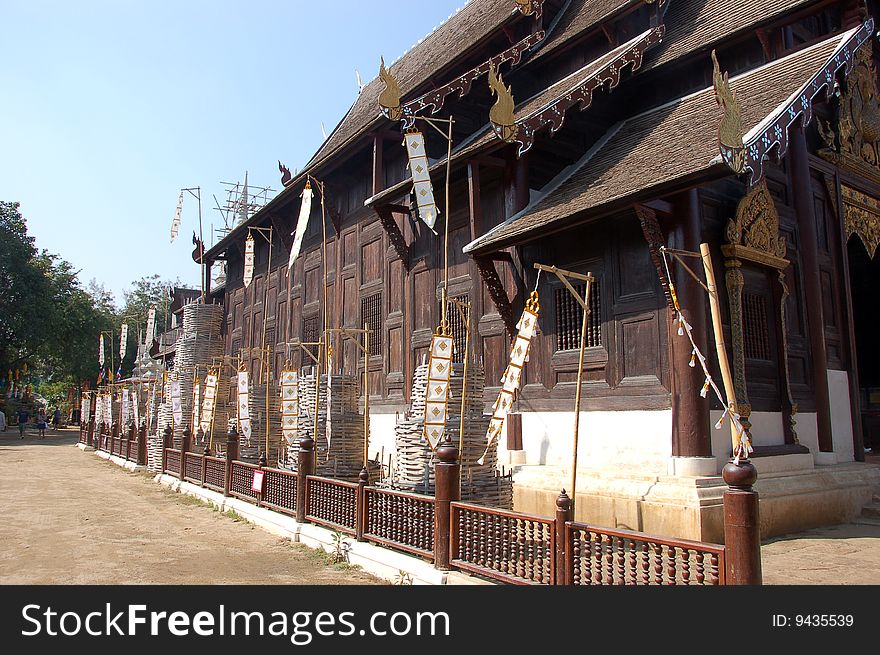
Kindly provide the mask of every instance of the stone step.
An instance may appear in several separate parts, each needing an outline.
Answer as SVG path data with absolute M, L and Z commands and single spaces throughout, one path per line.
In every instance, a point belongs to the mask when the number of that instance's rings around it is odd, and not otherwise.
M 861 516 L 853 520 L 852 523 L 862 525 L 867 525 L 876 526 L 880 527 L 880 518 L 873 518 Z
M 880 502 L 875 501 L 863 507 L 861 514 L 862 517 L 867 518 L 873 518 L 880 519 Z

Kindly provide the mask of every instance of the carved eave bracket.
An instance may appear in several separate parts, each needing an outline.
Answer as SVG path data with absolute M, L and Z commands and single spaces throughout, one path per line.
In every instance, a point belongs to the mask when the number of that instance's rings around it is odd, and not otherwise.
M 384 205 L 375 208 L 381 224 L 388 236 L 393 248 L 402 261 L 407 272 L 410 268 L 410 248 L 405 239 L 393 215 L 393 211 L 404 211 L 409 214 L 409 209 L 399 205 Z
M 675 305 L 669 290 L 669 280 L 660 249 L 666 246 L 666 241 L 654 210 L 644 205 L 636 204 L 633 208 L 637 215 L 643 232 L 644 237 L 647 243 L 652 261 L 657 271 L 668 307 L 674 311 Z
M 875 256 L 880 246 L 880 200 L 861 192 L 846 185 L 841 185 L 844 208 L 844 229 L 847 240 L 854 234 L 858 235 L 867 251 L 870 258 Z
M 727 244 L 721 247 L 724 256 L 753 262 L 779 270 L 785 270 L 790 262 L 786 258 L 786 238 L 779 236 L 779 216 L 765 180 L 764 179 L 739 202 L 735 217 L 728 222 L 726 229 Z
M 665 34 L 665 26 L 661 24 L 647 31 L 643 37 L 630 47 L 596 71 L 576 83 L 551 102 L 532 113 L 516 121 L 512 121 L 505 134 L 510 135 L 505 139 L 496 127 L 496 134 L 504 140 L 519 143 L 518 156 L 521 156 L 533 146 L 536 133 L 549 126 L 551 135 L 555 133 L 563 126 L 566 112 L 577 104 L 582 112 L 592 105 L 594 91 L 607 86 L 609 91 L 619 85 L 624 70 L 629 67 L 633 73 L 640 68 L 646 51 L 661 42 Z
M 789 101 L 787 105 L 778 108 L 755 128 L 743 136 L 737 99 L 730 89 L 726 73 L 722 74 L 713 51 L 714 81 L 716 97 L 724 112 L 719 129 L 719 149 L 723 161 L 737 174 L 748 174 L 748 184 L 751 188 L 763 179 L 765 162 L 772 157 L 777 160 L 786 154 L 789 143 L 789 131 L 796 122 L 802 118 L 804 126 L 812 122 L 813 104 L 822 91 L 826 100 L 833 92 L 837 76 L 841 71 L 848 76 L 853 68 L 856 51 L 873 35 L 874 21 L 870 17 L 859 27 L 852 31 L 834 54 Z
M 508 336 L 512 338 L 517 332 L 512 305 L 498 273 L 493 260 L 488 257 L 474 256 L 474 261 L 493 302 L 506 328 Z
M 514 0 L 517 9 L 525 16 L 534 16 L 535 20 L 540 20 L 542 17 L 544 0 Z

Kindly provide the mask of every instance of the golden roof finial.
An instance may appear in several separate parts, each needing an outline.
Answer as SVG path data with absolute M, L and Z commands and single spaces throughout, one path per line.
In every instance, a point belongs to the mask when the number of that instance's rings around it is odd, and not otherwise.
M 745 164 L 743 146 L 743 133 L 741 111 L 735 95 L 730 87 L 727 72 L 721 73 L 715 50 L 710 53 L 713 64 L 713 83 L 716 100 L 725 113 L 719 125 L 718 138 L 722 153 L 727 164 L 737 173 L 743 173 Z
M 491 92 L 497 96 L 497 100 L 490 110 L 489 117 L 496 134 L 504 141 L 510 141 L 514 139 L 517 133 L 517 127 L 515 123 L 514 112 L 515 103 L 511 92 L 511 88 L 505 85 L 494 65 L 490 63 L 488 82 Z
M 380 64 L 379 77 L 385 84 L 385 89 L 379 94 L 378 103 L 384 115 L 389 119 L 393 121 L 399 120 L 402 114 L 401 105 L 401 93 L 400 88 L 396 80 L 386 68 L 384 62 L 384 58 L 380 58 Z

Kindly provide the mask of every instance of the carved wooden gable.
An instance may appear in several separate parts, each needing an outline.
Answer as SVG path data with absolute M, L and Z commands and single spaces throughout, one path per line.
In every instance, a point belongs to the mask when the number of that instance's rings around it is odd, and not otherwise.
M 780 270 L 787 267 L 785 238 L 779 235 L 779 216 L 764 179 L 750 191 L 740 202 L 737 208 L 736 216 L 729 221 L 726 230 L 726 235 L 729 245 L 721 247 L 727 256 L 767 265 Z

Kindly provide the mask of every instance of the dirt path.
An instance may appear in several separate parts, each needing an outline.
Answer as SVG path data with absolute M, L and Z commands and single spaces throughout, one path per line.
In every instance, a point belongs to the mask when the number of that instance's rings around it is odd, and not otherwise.
M 17 429 L 0 432 L 0 584 L 379 584 L 378 580 L 356 570 L 328 566 L 324 557 L 314 550 L 279 538 L 246 523 L 235 521 L 188 497 L 168 491 L 144 474 L 130 472 L 75 447 L 76 431 L 47 432 L 46 441 L 19 438 Z

